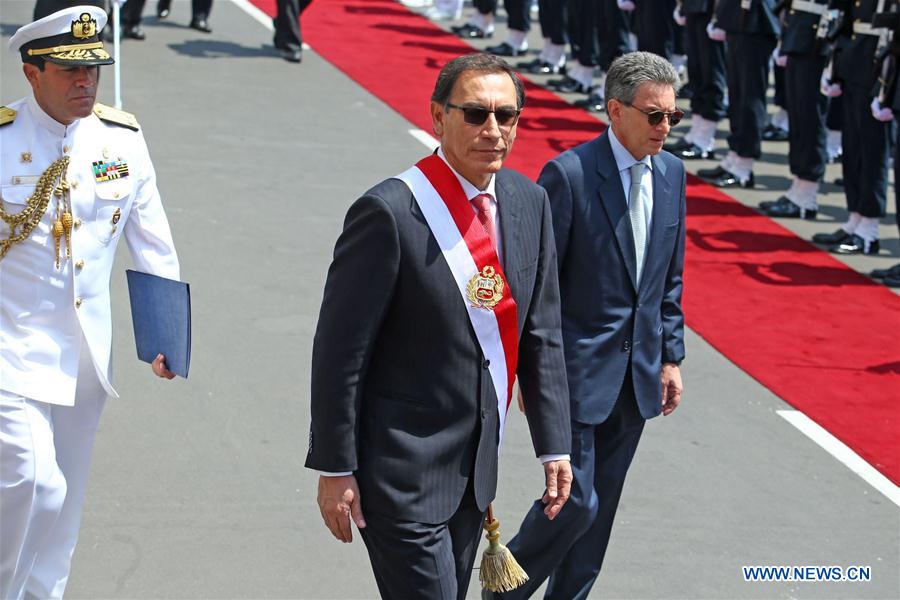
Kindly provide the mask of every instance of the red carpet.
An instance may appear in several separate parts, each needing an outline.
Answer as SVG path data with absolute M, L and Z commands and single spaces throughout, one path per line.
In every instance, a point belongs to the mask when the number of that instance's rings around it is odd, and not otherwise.
M 897 484 L 900 480 L 900 430 L 898 426 L 900 387 L 900 299 L 760 214 L 693 177 L 689 182 L 685 306 L 688 325 L 735 364 L 773 392 L 823 426 Z M 315 51 L 419 128 L 431 132 L 428 101 L 439 68 L 451 58 L 472 48 L 392 0 L 316 0 L 302 17 L 304 34 Z M 508 166 L 535 178 L 545 162 L 565 149 L 595 137 L 604 127 L 596 119 L 543 89 L 529 83 L 527 104 Z M 262 10 L 274 15 L 274 0 L 253 0 Z M 722 398 L 722 402 L 747 402 L 749 398 Z

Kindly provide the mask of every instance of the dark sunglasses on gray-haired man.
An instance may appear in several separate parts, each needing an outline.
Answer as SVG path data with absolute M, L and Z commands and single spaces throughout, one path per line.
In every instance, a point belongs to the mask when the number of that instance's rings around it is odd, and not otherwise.
M 684 112 L 678 109 L 672 112 L 668 112 L 657 110 L 648 111 L 635 106 L 628 102 L 620 101 L 624 105 L 635 109 L 647 115 L 648 123 L 652 126 L 658 126 L 664 118 L 668 118 L 668 122 L 671 127 L 678 125 L 684 116 Z

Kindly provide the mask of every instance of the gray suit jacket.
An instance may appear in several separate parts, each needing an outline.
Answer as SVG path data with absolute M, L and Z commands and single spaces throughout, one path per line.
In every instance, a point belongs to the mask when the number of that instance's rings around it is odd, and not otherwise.
M 653 208 L 649 240 L 640 285 L 635 285 L 636 260 L 627 202 L 607 133 L 566 152 L 545 165 L 538 182 L 549 191 L 557 248 L 562 306 L 562 325 L 573 420 L 584 423 L 602 423 L 613 409 L 629 367 L 631 371 L 636 400 L 643 418 L 655 417 L 661 410 L 660 363 L 679 362 L 684 358 L 683 319 L 681 304 L 685 235 L 685 170 L 682 161 L 665 151 L 653 157 Z
M 499 420 L 496 393 L 461 296 L 439 247 L 407 185 L 391 178 L 371 189 L 350 208 L 329 271 L 313 349 L 312 370 L 312 420 L 307 467 L 325 471 L 354 471 L 359 482 L 363 509 L 400 520 L 435 524 L 445 521 L 456 511 L 471 478 L 478 507 L 485 510 L 496 491 Z M 502 170 L 496 175 L 496 190 L 503 244 L 504 270 L 518 308 L 519 350 L 518 377 L 526 399 L 526 414 L 537 454 L 569 453 L 571 445 L 568 396 L 561 343 L 557 270 L 549 204 L 544 190 L 514 171 Z

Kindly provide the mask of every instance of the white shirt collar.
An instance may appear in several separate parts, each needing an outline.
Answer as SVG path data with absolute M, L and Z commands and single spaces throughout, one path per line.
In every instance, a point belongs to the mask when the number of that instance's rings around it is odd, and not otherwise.
M 638 162 L 642 162 L 646 165 L 648 169 L 652 170 L 652 163 L 650 155 L 646 155 L 640 160 L 636 160 L 632 155 L 622 144 L 616 136 L 611 124 L 609 128 L 609 138 L 613 154 L 617 164 L 618 171 L 628 170 L 633 165 Z
M 65 137 L 67 132 L 67 126 L 57 121 L 45 112 L 35 99 L 33 95 L 27 97 L 27 103 L 30 111 L 37 122 L 51 133 L 60 137 Z M 79 121 L 77 120 L 70 126 L 73 126 Z
M 439 147 L 436 154 L 446 163 L 459 181 L 468 200 L 470 201 L 477 196 L 481 194 L 488 194 L 496 203 L 497 199 L 495 191 L 495 181 L 496 179 L 492 173 L 485 190 L 480 190 L 456 171 L 450 164 L 445 155 L 442 148 Z

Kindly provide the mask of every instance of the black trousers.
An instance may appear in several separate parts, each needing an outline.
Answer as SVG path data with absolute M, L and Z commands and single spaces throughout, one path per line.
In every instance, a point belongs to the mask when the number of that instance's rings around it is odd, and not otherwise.
M 776 106 L 787 109 L 787 99 L 785 87 L 785 68 L 781 67 L 776 64 L 773 64 L 774 94 L 773 101 Z
M 889 142 L 891 133 L 891 123 L 880 122 L 872 116 L 870 105 L 871 99 L 870 90 L 865 87 L 844 83 L 842 96 L 843 116 L 842 144 L 843 148 L 842 160 L 844 187 L 849 212 L 858 212 L 862 217 L 879 218 L 884 215 L 885 210 L 888 175 Z
M 192 20 L 207 19 L 210 13 L 213 0 L 191 0 L 191 16 Z M 158 11 L 164 8 L 169 9 L 172 3 L 172 0 L 159 0 L 157 11 Z
M 693 95 L 691 99 L 691 112 L 711 121 L 717 122 L 726 116 L 726 109 L 724 100 L 726 87 L 725 52 L 725 43 L 710 40 L 706 30 L 710 17 L 705 14 L 688 14 L 685 28 L 688 76 L 693 85 Z
M 366 527 L 360 531 L 368 552 L 381 597 L 386 600 L 414 598 L 425 598 L 439 600 L 465 600 L 479 542 L 484 513 L 477 508 L 471 481 L 456 512 L 446 523 L 428 524 L 399 521 L 390 517 L 364 510 Z
M 581 64 L 587 66 L 595 66 L 597 62 L 598 49 L 597 40 L 597 23 L 598 19 L 596 14 L 604 0 L 568 0 L 566 7 L 567 26 L 572 56 Z
M 758 159 L 761 155 L 761 145 L 762 133 L 766 123 L 766 94 L 768 85 L 769 61 L 776 42 L 774 37 L 760 35 L 729 32 L 727 36 L 727 76 L 729 99 L 728 115 L 730 123 L 730 134 L 728 138 L 729 149 L 737 153 L 741 157 Z
M 508 23 L 508 28 L 526 32 L 530 30 L 531 25 L 530 16 L 530 3 L 525 0 L 504 0 L 504 7 L 507 14 Z M 485 15 L 495 13 L 497 8 L 497 0 L 474 0 L 473 5 L 480 14 Z
M 895 186 L 895 216 L 898 228 L 898 232 L 900 232 L 900 127 L 895 125 L 896 136 L 894 148 L 894 164 Z M 900 115 L 895 114 L 895 121 Z
M 638 40 L 638 50 L 650 52 L 671 60 L 674 51 L 675 41 L 675 23 L 672 15 L 676 4 L 675 0 L 637 0 L 633 18 L 634 29 Z
M 594 11 L 595 23 L 595 35 L 599 37 L 599 53 L 596 63 L 606 72 L 614 59 L 629 51 L 629 34 L 631 30 L 631 20 L 628 14 L 618 8 L 616 0 L 593 0 L 599 7 Z
M 539 19 L 543 38 L 549 38 L 553 44 L 560 45 L 566 44 L 565 27 L 566 29 L 565 16 L 567 0 L 539 0 Z
M 826 57 L 803 54 L 790 54 L 785 69 L 785 93 L 787 104 L 789 127 L 789 161 L 791 173 L 801 179 L 814 182 L 819 181 L 824 175 L 827 162 L 827 151 L 826 147 L 827 135 L 825 122 L 828 106 L 828 98 L 819 92 L 820 80 L 826 61 Z
M 128 0 L 120 7 L 120 20 L 122 25 L 126 27 L 139 25 L 141 22 L 143 12 L 146 0 Z
M 277 11 L 273 23 L 275 31 L 274 36 L 274 43 L 277 48 L 284 49 L 302 49 L 302 37 L 299 19 L 302 13 L 313 0 L 276 0 Z

